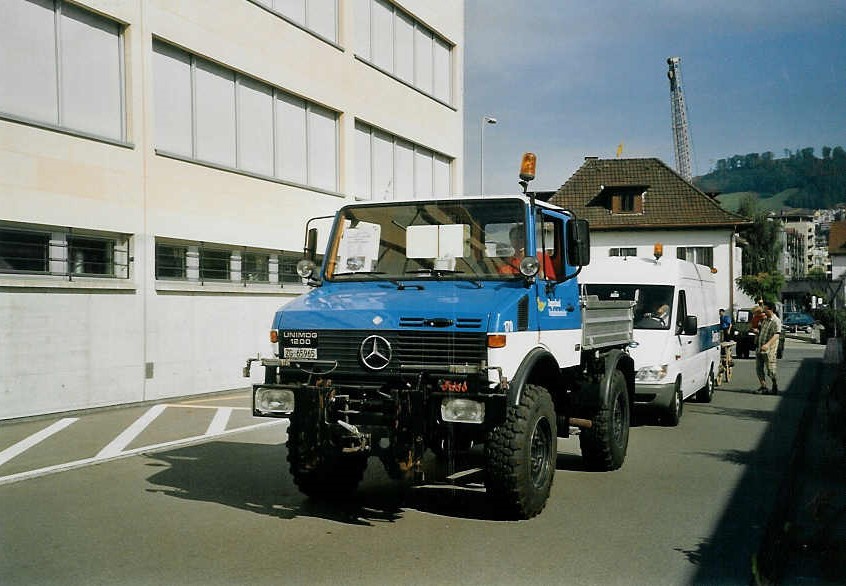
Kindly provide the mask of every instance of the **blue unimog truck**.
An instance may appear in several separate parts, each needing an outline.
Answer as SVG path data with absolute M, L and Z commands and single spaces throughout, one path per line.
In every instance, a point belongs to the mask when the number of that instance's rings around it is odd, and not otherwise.
M 249 375 L 251 362 L 259 361 L 265 370 L 265 382 L 253 386 L 253 408 L 255 416 L 290 418 L 287 445 L 290 471 L 301 492 L 316 498 L 341 498 L 356 490 L 371 455 L 379 457 L 391 477 L 422 481 L 422 459 L 427 448 L 446 459 L 483 444 L 485 489 L 500 511 L 510 518 L 530 518 L 546 505 L 556 468 L 557 438 L 578 433 L 585 466 L 595 470 L 612 470 L 622 466 L 627 449 L 634 384 L 633 362 L 626 350 L 632 339 L 632 303 L 581 297 L 577 274 L 589 261 L 589 226 L 565 210 L 537 200 L 525 191 L 534 170 L 522 170 L 523 195 L 357 203 L 342 207 L 336 214 L 322 259 L 316 252 L 317 229 L 307 227 L 305 257 L 297 269 L 314 289 L 276 311 L 270 338 L 277 346 L 276 357 L 248 359 L 244 374 Z

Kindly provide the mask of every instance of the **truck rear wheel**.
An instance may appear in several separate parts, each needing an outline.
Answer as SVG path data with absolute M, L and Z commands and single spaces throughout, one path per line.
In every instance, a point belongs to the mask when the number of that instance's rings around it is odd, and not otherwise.
M 487 469 L 486 488 L 489 496 L 501 513 L 510 518 L 529 519 L 542 511 L 548 499 L 556 468 L 557 452 L 557 436 L 555 412 L 551 397 L 545 388 L 534 385 L 526 385 L 521 394 L 519 405 L 509 407 L 505 422 L 490 433 L 485 450 Z
M 362 478 L 367 465 L 367 454 L 343 454 L 341 449 L 327 442 L 318 441 L 315 433 L 305 430 L 296 418 L 292 418 L 288 431 L 287 444 L 289 469 L 295 483 L 302 492 L 310 497 L 328 500 L 336 500 L 345 498 L 355 492 Z
M 618 370 L 614 370 L 610 383 L 610 395 L 607 403 L 601 406 L 594 420 L 593 427 L 583 430 L 579 437 L 583 460 L 588 469 L 598 471 L 608 471 L 620 468 L 624 461 L 628 444 L 630 420 L 630 405 L 624 374 Z

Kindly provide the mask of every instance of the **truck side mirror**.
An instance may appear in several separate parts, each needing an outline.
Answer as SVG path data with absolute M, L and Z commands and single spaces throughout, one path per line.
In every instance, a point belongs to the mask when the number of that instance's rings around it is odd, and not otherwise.
M 317 228 L 312 228 L 307 231 L 305 247 L 304 248 L 304 255 L 306 259 L 313 261 L 316 257 L 316 250 L 317 246 L 318 232 Z
M 698 323 L 697 316 L 689 315 L 684 318 L 683 325 L 683 333 L 686 335 L 693 335 L 697 334 L 698 330 Z
M 566 223 L 566 229 L 567 263 L 573 266 L 584 266 L 590 264 L 590 241 L 589 224 L 587 220 L 579 219 L 572 219 Z

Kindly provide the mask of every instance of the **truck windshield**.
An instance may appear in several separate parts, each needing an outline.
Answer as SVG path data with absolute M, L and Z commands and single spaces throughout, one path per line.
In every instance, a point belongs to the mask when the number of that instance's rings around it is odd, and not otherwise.
M 623 300 L 635 302 L 634 311 L 634 329 L 656 329 L 665 330 L 669 329 L 672 322 L 672 311 L 674 288 L 668 285 L 605 284 L 585 284 L 584 289 L 585 294 L 597 296 L 600 300 Z
M 469 279 L 512 279 L 521 276 L 514 268 L 522 257 L 526 236 L 524 203 L 519 200 L 490 199 L 486 200 L 444 200 L 421 202 L 386 203 L 382 205 L 349 206 L 342 209 L 336 221 L 333 238 L 329 244 L 325 278 L 331 280 L 375 280 L 420 278 Z

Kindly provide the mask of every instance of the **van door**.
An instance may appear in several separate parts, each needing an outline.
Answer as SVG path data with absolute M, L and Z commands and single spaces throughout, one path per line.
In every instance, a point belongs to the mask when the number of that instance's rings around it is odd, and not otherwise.
M 698 332 L 691 335 L 685 334 L 683 327 L 688 312 L 687 291 L 682 288 L 679 293 L 676 317 L 676 335 L 679 341 L 679 368 L 682 374 L 682 391 L 685 398 L 694 393 L 704 384 L 702 377 L 705 367 L 700 349 Z

